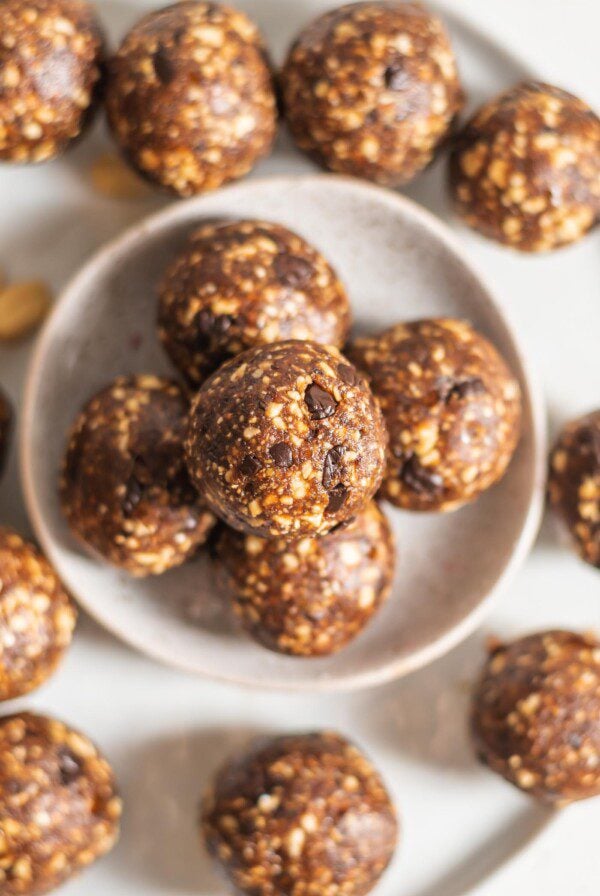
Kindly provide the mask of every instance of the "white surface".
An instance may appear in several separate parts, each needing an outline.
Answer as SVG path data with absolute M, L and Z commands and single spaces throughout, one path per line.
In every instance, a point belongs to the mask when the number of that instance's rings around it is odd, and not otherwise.
M 69 660 L 52 683 L 26 702 L 74 721 L 102 743 L 116 763 L 128 804 L 123 843 L 110 858 L 64 892 L 76 896 L 109 892 L 113 895 L 220 893 L 196 848 L 192 825 L 196 792 L 240 727 L 315 727 L 324 724 L 340 726 L 367 746 L 387 775 L 404 817 L 405 839 L 395 868 L 380 893 L 398 896 L 458 896 L 496 857 L 486 841 L 507 822 L 516 841 L 539 820 L 527 801 L 475 765 L 464 737 L 465 683 L 482 642 L 478 636 L 444 660 L 396 685 L 349 697 L 304 698 L 250 694 L 172 673 L 133 654 L 90 623 L 83 622 Z M 596 233 L 582 244 L 549 257 L 521 259 L 459 229 L 465 248 L 494 280 L 540 368 L 548 397 L 552 425 L 600 402 L 600 234 Z M 58 288 L 90 250 L 147 209 L 116 207 L 91 196 L 80 174 L 95 150 L 87 141 L 68 160 L 36 171 L 0 172 L 0 195 L 12 197 L 0 205 L 1 260 L 14 276 L 45 275 Z M 594 0 L 447 0 L 445 7 L 466 16 L 524 57 L 545 78 L 580 93 L 600 108 L 597 43 L 600 26 L 600 5 Z M 487 628 L 506 633 L 555 625 L 600 629 L 600 577 L 558 546 L 551 526 L 545 528 L 535 551 Z M 551 896 L 597 896 L 599 875 L 597 841 L 600 800 L 569 809 L 531 848 L 476 890 L 478 896 L 529 896 L 532 892 Z M 246 0 L 247 8 L 260 8 L 263 24 L 277 13 L 288 36 L 317 3 L 306 0 Z M 24 513 L 16 507 L 15 465 L 0 489 L 0 518 L 25 527 Z M 25 350 L 1 350 L 2 379 L 14 389 Z M 491 51 L 482 51 L 480 63 L 497 79 L 508 73 Z M 465 865 L 453 881 L 440 878 L 460 856 Z M 492 87 L 480 70 L 473 93 L 480 98 Z M 511 851 L 511 835 L 494 838 L 501 851 Z M 123 12 L 122 4 L 100 2 L 101 11 Z M 512 825 L 514 810 L 527 812 L 524 825 Z M 92 224 L 85 218 L 87 208 L 101 207 Z M 286 161 L 271 163 L 271 170 L 290 168 Z M 52 177 L 52 189 L 37 187 Z
M 536 381 L 531 384 L 526 360 L 485 283 L 462 261 L 460 245 L 438 219 L 399 194 L 352 179 L 319 174 L 248 181 L 187 202 L 173 203 L 94 255 L 65 290 L 32 358 L 21 414 L 23 487 L 33 529 L 65 584 L 97 621 L 141 650 L 183 670 L 203 673 L 219 680 L 262 687 L 312 691 L 356 688 L 383 683 L 424 665 L 456 645 L 475 629 L 493 605 L 494 597 L 508 588 L 529 552 L 539 528 L 544 495 L 546 455 L 545 410 Z M 390 598 L 362 634 L 348 647 L 333 656 L 308 661 L 269 653 L 237 629 L 229 608 L 218 593 L 206 554 L 164 576 L 135 580 L 87 553 L 70 533 L 58 500 L 57 478 L 65 448 L 65 434 L 82 405 L 111 378 L 127 372 L 172 372 L 157 336 L 155 318 L 156 284 L 187 236 L 203 220 L 250 218 L 278 221 L 307 238 L 330 260 L 348 288 L 356 331 L 376 332 L 397 322 L 426 316 L 465 318 L 492 341 L 520 382 L 523 406 L 521 439 L 505 477 L 479 500 L 451 514 L 410 514 L 388 505 L 384 509 L 394 529 L 400 556 Z

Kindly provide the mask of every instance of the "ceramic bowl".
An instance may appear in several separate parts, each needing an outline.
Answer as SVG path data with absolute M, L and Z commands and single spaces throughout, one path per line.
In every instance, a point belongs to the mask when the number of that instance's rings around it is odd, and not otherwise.
M 476 273 L 445 226 L 421 207 L 397 194 L 347 178 L 324 174 L 244 182 L 207 196 L 173 204 L 130 229 L 91 258 L 66 288 L 41 336 L 29 370 L 22 424 L 22 473 L 28 510 L 39 540 L 64 581 L 83 607 L 109 630 L 149 656 L 189 671 L 256 687 L 308 690 L 343 689 L 377 684 L 402 675 L 434 659 L 460 641 L 480 623 L 496 595 L 507 586 L 528 553 L 538 527 L 542 508 L 545 439 L 542 405 L 516 335 L 485 281 Z M 57 496 L 57 479 L 67 428 L 84 402 L 115 375 L 143 371 L 172 373 L 155 334 L 156 286 L 159 276 L 192 227 L 206 219 L 258 217 L 288 225 L 315 244 L 335 266 L 350 292 L 358 331 L 381 328 L 399 320 L 439 315 L 468 319 L 494 342 L 519 378 L 524 398 L 523 437 L 504 480 L 474 503 L 449 515 L 411 514 L 386 506 L 397 536 L 399 563 L 390 601 L 354 643 L 333 657 L 314 659 L 287 658 L 267 651 L 238 631 L 213 588 L 203 557 L 160 577 L 137 581 L 87 555 L 73 539 L 62 516 Z

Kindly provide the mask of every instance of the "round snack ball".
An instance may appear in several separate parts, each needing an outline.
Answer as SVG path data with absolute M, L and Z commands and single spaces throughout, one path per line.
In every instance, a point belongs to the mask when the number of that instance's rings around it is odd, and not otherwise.
M 113 772 L 107 761 L 86 737 L 53 719 L 26 712 L 0 718 L 0 838 L 2 845 L 0 864 L 1 893 L 5 896 L 37 896 L 53 890 L 111 850 L 117 840 L 122 806 L 116 792 Z
M 74 533 L 109 562 L 136 576 L 159 574 L 184 562 L 203 544 L 216 521 L 190 482 L 184 462 L 183 443 L 188 406 L 182 390 L 177 384 L 149 375 L 118 378 L 90 400 L 77 417 L 70 432 L 61 481 L 61 497 L 63 510 Z
M 76 616 L 74 607 L 51 566 L 37 549 L 8 528 L 0 527 L 0 641 L 2 648 L 0 655 L 0 700 L 9 700 L 25 694 L 39 686 L 53 673 L 71 642 Z
M 292 340 L 252 349 L 230 360 L 205 382 L 192 404 L 186 447 L 189 473 L 215 513 L 236 530 L 266 536 L 321 535 L 359 512 L 378 489 L 384 471 L 386 434 L 381 412 L 364 379 L 335 348 Z
M 450 319 L 432 319 L 399 324 L 377 335 L 356 340 L 348 353 L 358 367 L 364 370 L 382 407 L 390 438 L 386 471 L 381 494 L 395 505 L 410 510 L 448 511 L 473 500 L 503 476 L 519 440 L 521 411 L 520 387 L 496 349 L 465 321 Z
M 92 6 L 84 0 L 2 0 L 0 6 L 0 160 L 10 162 L 41 162 L 60 155 L 73 140 L 79 137 L 88 124 L 97 106 L 98 92 L 103 66 L 103 36 Z
M 518 84 L 481 107 L 458 137 L 450 161 L 450 183 L 457 211 L 466 222 L 486 236 L 519 250 L 532 252 L 550 250 L 579 240 L 600 218 L 600 119 L 585 103 L 569 93 L 546 84 L 531 81 Z
M 418 4 L 399 2 L 365 2 L 346 5 L 325 14 L 306 27 L 291 47 L 281 78 L 283 101 L 286 117 L 297 144 L 328 169 L 369 179 L 388 186 L 397 186 L 408 182 L 429 164 L 463 104 L 464 99 L 450 42 L 441 21 Z
M 395 810 L 381 777 L 368 759 L 352 744 L 335 732 L 322 732 L 271 738 L 255 742 L 245 754 L 231 760 L 219 772 L 203 806 L 203 831 L 209 851 L 220 863 L 236 891 L 254 896 L 287 896 L 292 893 L 325 896 L 363 896 L 371 891 L 389 863 L 395 850 L 398 832 Z
M 581 557 L 587 562 L 600 569 L 600 409 L 571 422 L 564 427 L 551 453 L 548 489 L 551 504 L 567 526 Z
M 186 246 L 169 266 L 161 284 L 158 321 L 160 339 L 173 362 L 190 382 L 199 384 L 227 359 L 249 348 L 291 338 L 341 346 L 345 342 L 351 323 L 351 311 L 346 293 L 335 272 L 319 252 L 299 236 L 278 224 L 250 220 L 222 224 L 206 224 L 192 234 Z
M 11 404 L 5 393 L 0 388 L 0 475 L 2 474 L 6 461 L 13 422 L 13 413 Z
M 291 541 L 281 538 L 267 540 L 226 530 L 217 544 L 217 575 L 222 591 L 230 600 L 245 629 L 261 644 L 274 651 L 295 656 L 324 656 L 337 652 L 361 632 L 389 594 L 394 570 L 395 547 L 389 523 L 375 502 L 371 502 L 351 522 L 319 538 L 307 537 Z
M 472 732 L 479 756 L 490 768 L 520 788 L 549 803 L 562 804 L 600 794 L 600 642 L 595 638 L 565 631 L 551 631 L 532 635 L 492 649 L 474 694 L 472 714 Z
M 185 0 L 145 15 L 128 33 L 110 64 L 106 100 L 108 120 L 114 135 L 129 161 L 147 178 L 177 194 L 187 196 L 216 188 L 249 172 L 258 160 L 270 151 L 276 128 L 276 105 L 271 73 L 261 37 L 255 24 L 243 13 L 218 3 Z

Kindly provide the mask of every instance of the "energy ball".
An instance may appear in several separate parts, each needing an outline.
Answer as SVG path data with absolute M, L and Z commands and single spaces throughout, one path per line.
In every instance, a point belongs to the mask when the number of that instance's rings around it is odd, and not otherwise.
M 161 284 L 158 321 L 160 338 L 169 356 L 189 382 L 199 384 L 227 359 L 249 348 L 291 338 L 341 346 L 345 342 L 351 322 L 351 311 L 346 293 L 335 272 L 319 252 L 298 235 L 277 224 L 258 221 L 240 221 L 232 223 L 206 224 L 192 234 L 186 246 L 169 266 Z
M 328 169 L 369 179 L 388 186 L 398 186 L 410 181 L 429 164 L 465 101 L 452 50 L 442 22 L 418 4 L 399 2 L 364 2 L 346 5 L 325 14 L 306 27 L 291 47 L 281 77 L 283 101 L 286 117 L 297 144 Z
M 243 13 L 221 4 L 186 0 L 145 15 L 126 36 L 110 64 L 106 103 L 109 124 L 127 159 L 148 179 L 177 194 L 187 196 L 216 188 L 249 172 L 258 160 L 270 151 L 276 128 L 276 105 L 271 73 L 261 37 L 255 24 Z
M 37 549 L 8 528 L 0 527 L 0 641 L 2 648 L 0 655 L 0 701 L 9 700 L 25 694 L 39 686 L 51 676 L 71 642 L 76 616 L 74 607 L 51 566 Z
M 551 631 L 532 635 L 492 649 L 474 694 L 472 714 L 472 730 L 476 748 L 482 761 L 513 784 L 545 802 L 559 805 L 600 794 L 600 642 L 594 638 L 565 631 Z
M 2 474 L 8 453 L 9 444 L 13 423 L 13 413 L 11 404 L 5 393 L 0 388 L 0 477 Z
M 104 62 L 103 36 L 92 6 L 83 0 L 2 0 L 0 6 L 0 161 L 22 163 L 41 162 L 58 156 L 86 129 L 98 104 L 98 94 Z
M 587 562 L 600 569 L 600 409 L 565 425 L 551 453 L 548 489 L 551 504 L 565 524 L 582 558 Z
M 389 523 L 375 502 L 371 502 L 351 522 L 319 538 L 307 537 L 291 541 L 281 538 L 268 540 L 226 530 L 217 543 L 217 577 L 223 592 L 231 601 L 235 612 L 245 629 L 262 645 L 279 653 L 307 657 L 328 655 L 337 652 L 361 632 L 389 594 L 394 570 L 395 547 Z
M 53 719 L 26 712 L 0 718 L 0 839 L 2 846 L 0 862 L 0 888 L 3 896 L 38 896 L 56 888 L 111 850 L 117 840 L 122 806 L 116 792 L 113 772 L 107 761 L 86 737 Z
M 486 236 L 516 249 L 529 252 L 546 251 L 574 242 L 583 236 L 600 219 L 600 119 L 583 101 L 561 89 L 530 80 L 519 84 L 481 107 L 459 135 L 450 160 L 450 184 L 458 214 L 471 226 Z
M 381 412 L 363 376 L 333 347 L 292 340 L 248 350 L 227 362 L 205 382 L 192 403 L 185 451 L 191 478 L 202 491 L 211 509 L 233 528 L 251 535 L 292 537 L 323 534 L 357 514 L 377 491 L 385 468 L 386 432 Z
M 348 354 L 366 374 L 383 410 L 390 438 L 386 471 L 381 494 L 398 507 L 418 511 L 447 511 L 473 500 L 502 477 L 512 457 L 520 436 L 521 403 L 518 383 L 495 348 L 465 321 L 450 319 L 432 319 L 399 324 L 377 335 L 357 339 Z
M 61 481 L 61 497 L 63 510 L 74 533 L 107 561 L 135 576 L 158 574 L 179 565 L 192 556 L 204 542 L 216 521 L 191 483 L 184 462 L 183 443 L 188 406 L 181 388 L 175 383 L 149 375 L 118 378 L 92 398 L 77 417 L 70 432 Z
M 388 865 L 395 850 L 398 833 L 395 810 L 381 777 L 368 759 L 353 745 L 337 733 L 321 732 L 271 738 L 255 742 L 246 754 L 229 761 L 217 775 L 213 789 L 206 797 L 203 808 L 203 831 L 209 851 L 219 861 L 236 891 L 254 896 L 288 896 L 292 894 L 318 894 L 322 896 L 363 896 L 371 891 Z

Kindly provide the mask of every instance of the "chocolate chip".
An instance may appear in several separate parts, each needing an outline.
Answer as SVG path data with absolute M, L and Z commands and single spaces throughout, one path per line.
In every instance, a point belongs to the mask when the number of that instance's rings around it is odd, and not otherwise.
M 486 393 L 485 383 L 478 377 L 474 377 L 459 381 L 456 380 L 451 377 L 441 377 L 436 384 L 439 396 L 441 400 L 446 402 L 454 398 L 463 399 Z
M 404 464 L 400 472 L 400 478 L 402 482 L 418 494 L 434 494 L 443 488 L 443 480 L 441 476 L 433 470 L 425 467 L 421 464 L 416 455 L 413 454 Z
M 348 496 L 348 489 L 344 485 L 340 483 L 333 488 L 329 494 L 329 499 L 326 511 L 330 513 L 334 513 L 341 509 L 345 502 Z
M 276 466 L 285 469 L 289 468 L 293 463 L 293 455 L 290 446 L 284 442 L 280 442 L 273 445 L 269 450 L 269 454 L 273 460 Z
M 173 81 L 176 75 L 176 71 L 167 49 L 160 44 L 152 58 L 154 70 L 157 77 L 163 85 L 168 85 Z
M 274 270 L 277 277 L 282 284 L 294 288 L 298 288 L 304 286 L 309 281 L 313 271 L 313 266 L 305 259 L 285 253 L 280 253 L 275 257 L 274 264 Z
M 345 446 L 339 444 L 329 450 L 325 458 L 322 477 L 322 483 L 325 488 L 329 489 L 338 473 L 345 450 Z
M 394 90 L 401 90 L 405 88 L 410 81 L 409 73 L 405 70 L 402 59 L 398 59 L 387 66 L 384 72 L 384 82 L 387 89 Z
M 262 469 L 262 464 L 256 456 L 252 454 L 246 454 L 240 465 L 240 470 L 243 475 L 251 476 L 253 475 Z
M 199 333 L 206 337 L 211 335 L 222 336 L 229 330 L 233 322 L 233 318 L 229 315 L 221 315 L 215 316 L 205 309 L 203 309 L 194 317 L 194 323 Z
M 62 786 L 68 786 L 76 780 L 81 774 L 81 766 L 77 760 L 70 751 L 62 750 L 59 755 L 59 773 Z
M 309 410 L 312 419 L 317 420 L 325 419 L 333 415 L 337 407 L 337 403 L 332 395 L 315 383 L 311 383 L 306 389 L 304 398 Z
M 143 494 L 143 486 L 133 474 L 129 479 L 126 485 L 126 490 L 124 498 L 122 502 L 122 508 L 123 512 L 126 516 L 130 516 L 139 504 Z
M 351 366 L 347 364 L 339 364 L 337 371 L 340 378 L 346 385 L 352 386 L 356 384 L 357 380 L 357 373 L 355 369 Z

